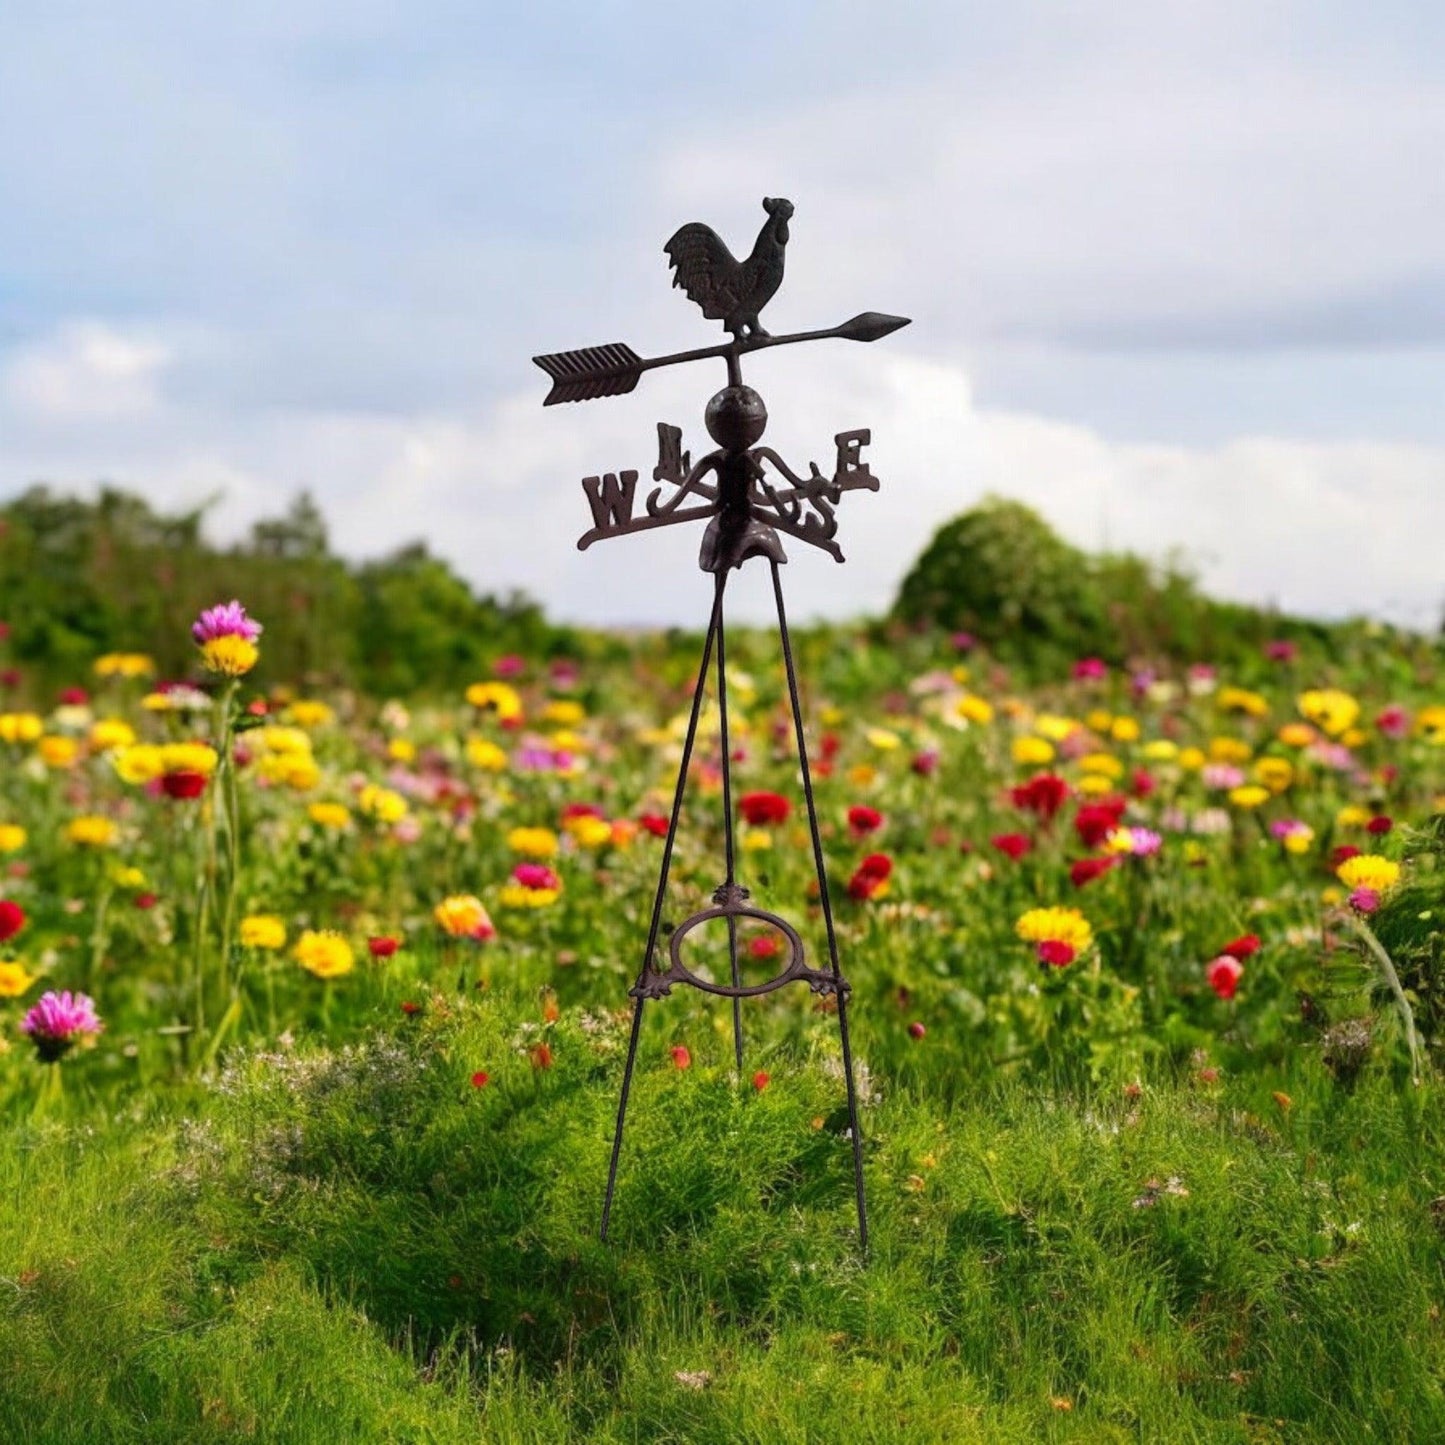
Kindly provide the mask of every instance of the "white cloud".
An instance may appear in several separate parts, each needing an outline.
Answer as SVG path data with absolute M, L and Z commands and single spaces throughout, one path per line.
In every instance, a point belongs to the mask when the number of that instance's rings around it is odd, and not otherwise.
M 171 348 L 152 338 L 126 335 L 98 321 L 79 321 L 66 325 L 45 343 L 20 351 L 0 373 L 0 392 L 9 404 L 36 422 L 69 423 L 143 417 L 154 414 L 160 406 L 159 384 L 162 371 L 171 358 Z
M 869 348 L 817 347 L 808 359 L 780 352 L 754 361 L 749 377 L 768 397 L 774 417 L 766 437 L 794 467 L 831 463 L 833 433 L 864 424 L 874 431 L 870 458 L 883 490 L 847 496 L 839 514 L 845 567 L 799 543 L 787 542 L 790 611 L 797 617 L 858 615 L 886 608 L 903 573 L 937 526 L 991 491 L 1025 499 L 1079 545 L 1126 547 L 1156 556 L 1180 548 L 1220 594 L 1322 615 L 1366 611 L 1432 626 L 1443 598 L 1436 540 L 1445 528 L 1445 449 L 1368 442 L 1327 444 L 1253 436 L 1212 448 L 1123 444 L 1040 415 L 978 407 L 964 369 L 918 358 L 891 341 Z M 279 508 L 303 485 L 321 500 L 338 546 L 352 556 L 376 554 L 422 535 L 483 589 L 525 588 L 563 618 L 601 623 L 697 623 L 705 610 L 709 584 L 695 568 L 700 528 L 681 527 L 605 542 L 580 555 L 574 542 L 590 520 L 579 482 L 584 475 L 631 466 L 650 476 L 659 418 L 681 423 L 695 455 L 702 439 L 699 399 L 711 376 L 663 374 L 608 405 L 540 409 L 543 380 L 477 416 L 274 410 L 241 417 L 211 415 L 159 390 L 165 356 L 121 332 L 106 332 L 91 354 L 113 357 L 118 387 L 139 387 L 140 408 L 86 411 L 87 426 L 56 434 L 54 397 L 104 395 L 105 366 L 71 366 L 95 391 L 16 387 L 13 376 L 36 376 L 36 360 L 21 357 L 0 397 L 0 493 L 39 477 L 79 487 L 108 476 L 175 507 L 224 491 L 215 521 L 228 534 Z M 736 587 L 739 615 L 765 620 L 772 603 L 756 564 Z M 67 331 L 41 357 L 84 355 Z

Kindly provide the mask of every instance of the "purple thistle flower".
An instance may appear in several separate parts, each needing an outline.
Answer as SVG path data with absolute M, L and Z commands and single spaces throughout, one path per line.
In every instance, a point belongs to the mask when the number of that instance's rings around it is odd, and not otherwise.
M 21 1031 L 31 1035 L 41 1060 L 53 1063 L 64 1055 L 82 1035 L 97 1034 L 105 1027 L 96 1013 L 93 999 L 82 993 L 48 991 L 27 1013 L 20 1025 Z
M 198 646 L 221 637 L 236 636 L 254 644 L 263 630 L 261 624 L 247 617 L 245 608 L 238 600 L 234 600 L 203 610 L 192 627 L 192 636 Z

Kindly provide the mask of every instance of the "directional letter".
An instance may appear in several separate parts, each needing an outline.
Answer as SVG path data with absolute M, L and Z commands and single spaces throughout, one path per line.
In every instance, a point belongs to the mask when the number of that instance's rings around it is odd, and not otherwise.
M 861 449 L 871 442 L 871 432 L 868 428 L 838 433 L 834 438 L 837 449 L 836 468 L 834 482 L 842 482 L 851 478 L 861 481 L 872 476 L 867 462 L 861 459 Z
M 660 422 L 657 427 L 659 444 L 659 461 L 653 472 L 653 480 L 666 481 L 680 486 L 684 481 L 690 468 L 690 454 L 682 451 L 682 432 L 680 428 Z
M 619 474 L 608 473 L 600 478 L 596 476 L 584 478 L 582 483 L 593 515 L 595 528 L 601 530 L 624 526 L 631 520 L 638 473 L 634 470 L 627 470 Z

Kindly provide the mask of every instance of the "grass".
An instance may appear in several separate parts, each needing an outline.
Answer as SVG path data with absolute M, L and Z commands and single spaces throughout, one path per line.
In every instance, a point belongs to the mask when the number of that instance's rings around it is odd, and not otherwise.
M 765 1091 L 729 1079 L 723 1010 L 677 996 L 656 1008 L 645 1037 L 610 1246 L 595 1237 L 624 1033 L 617 1016 L 569 1009 L 555 1025 L 538 1024 L 539 960 L 470 1002 L 434 998 L 419 1016 L 346 1045 L 232 1055 L 218 1077 L 188 1093 L 86 1088 L 92 1056 L 73 1061 L 61 1110 L 26 1119 L 34 1092 L 16 1093 L 0 1170 L 9 1207 L 0 1216 L 0 1438 L 19 1442 L 260 1441 L 1243 1441 L 1430 1440 L 1445 1437 L 1441 1126 L 1437 1102 L 1374 1067 L 1343 1091 L 1311 1052 L 1210 1083 L 1189 1072 L 1068 1092 L 1019 1076 L 977 1080 L 895 1062 L 875 1073 L 865 1119 L 873 1249 L 865 1264 L 854 1247 L 847 1144 L 838 1131 L 832 1021 L 782 1001 L 750 1010 L 750 1060 L 773 1073 Z M 860 1053 L 882 1060 L 897 1029 L 876 1007 L 858 1009 Z M 668 1042 L 703 1036 L 685 1073 L 667 1065 Z M 534 1070 L 524 1052 L 545 1031 L 555 1064 Z

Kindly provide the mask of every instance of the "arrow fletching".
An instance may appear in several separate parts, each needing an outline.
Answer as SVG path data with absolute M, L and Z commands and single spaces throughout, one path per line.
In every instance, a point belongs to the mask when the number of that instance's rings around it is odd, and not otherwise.
M 537 356 L 532 359 L 553 379 L 553 385 L 543 404 L 550 405 L 629 393 L 637 386 L 644 361 L 624 342 L 605 345 Z
M 864 312 L 839 326 L 834 334 L 841 338 L 864 342 L 876 341 L 909 324 L 911 319 L 877 312 Z

